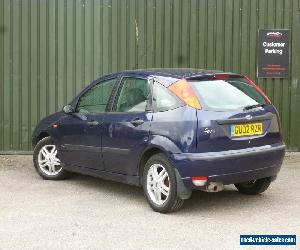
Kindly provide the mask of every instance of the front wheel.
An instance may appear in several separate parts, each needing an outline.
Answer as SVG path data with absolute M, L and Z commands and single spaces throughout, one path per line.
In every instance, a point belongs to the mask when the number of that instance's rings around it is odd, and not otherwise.
M 50 136 L 45 138 L 41 139 L 37 144 L 34 149 L 33 160 L 35 168 L 40 176 L 45 179 L 50 180 L 59 180 L 64 179 L 68 176 L 68 172 L 63 169 L 61 165 L 60 160 L 57 155 L 57 150 L 55 145 Z
M 259 179 L 250 181 L 247 182 L 234 184 L 235 186 L 238 190 L 241 193 L 249 195 L 254 195 L 259 194 L 267 190 L 271 182 L 270 178 L 261 178 L 263 179 Z
M 184 201 L 178 197 L 177 192 L 177 187 L 176 176 L 173 168 L 170 164 L 167 158 L 162 154 L 156 154 L 149 158 L 145 166 L 143 174 L 143 188 L 145 196 L 148 202 L 153 210 L 161 213 L 165 213 L 172 212 L 179 209 L 183 205 Z

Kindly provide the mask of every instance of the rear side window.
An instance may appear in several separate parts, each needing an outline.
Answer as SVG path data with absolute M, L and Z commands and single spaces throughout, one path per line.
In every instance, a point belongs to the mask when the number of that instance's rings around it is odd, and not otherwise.
M 101 83 L 97 85 L 90 89 L 81 96 L 78 103 L 76 110 L 76 112 L 87 113 L 100 113 L 105 112 L 106 107 L 117 79 L 111 79 L 113 80 L 108 80 Z
M 145 112 L 150 95 L 150 90 L 148 80 L 144 79 L 136 78 L 124 78 L 121 89 L 118 93 L 117 100 L 117 102 L 114 108 L 114 111 L 119 112 Z
M 241 78 L 231 78 L 233 79 L 221 80 L 193 81 L 188 81 L 193 87 L 196 93 L 199 97 L 201 104 L 211 109 L 226 110 L 236 109 L 241 108 L 252 105 L 262 104 L 266 104 L 264 97 L 258 92 L 247 82 Z
M 154 95 L 153 102 L 154 110 L 158 112 L 166 111 L 172 109 L 174 109 L 183 105 L 179 99 L 172 93 L 167 88 L 163 86 L 159 83 L 158 82 L 154 82 Z

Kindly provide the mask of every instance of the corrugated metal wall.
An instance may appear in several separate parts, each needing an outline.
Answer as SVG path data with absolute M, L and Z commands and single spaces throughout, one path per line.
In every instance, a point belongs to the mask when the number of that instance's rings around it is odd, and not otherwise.
M 218 69 L 243 73 L 255 79 L 256 65 L 256 41 L 258 28 L 287 28 L 292 30 L 291 55 L 291 77 L 287 79 L 277 79 L 257 80 L 260 86 L 265 90 L 281 113 L 284 135 L 290 149 L 300 150 L 300 42 L 300 4 L 298 0 L 87 0 L 0 0 L 0 151 L 31 150 L 30 142 L 31 132 L 40 119 L 59 109 L 92 80 L 100 75 L 119 70 L 152 67 L 188 67 Z

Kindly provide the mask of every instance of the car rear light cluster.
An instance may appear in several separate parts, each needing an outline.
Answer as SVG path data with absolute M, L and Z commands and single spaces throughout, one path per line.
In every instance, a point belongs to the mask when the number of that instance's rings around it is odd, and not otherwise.
M 178 96 L 184 103 L 192 107 L 197 109 L 201 109 L 201 105 L 194 91 L 190 85 L 185 79 L 180 79 L 182 80 L 179 80 L 169 86 L 168 89 Z
M 259 86 L 254 83 L 251 79 L 246 76 L 244 76 L 244 79 L 251 85 L 252 85 L 255 90 L 261 94 L 267 103 L 267 104 L 271 104 L 271 102 L 267 95 L 265 94 L 261 88 L 259 88 Z

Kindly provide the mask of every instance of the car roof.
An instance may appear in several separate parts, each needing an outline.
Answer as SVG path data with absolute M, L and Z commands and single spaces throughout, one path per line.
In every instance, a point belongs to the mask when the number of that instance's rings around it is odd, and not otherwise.
M 126 71 L 123 73 L 131 73 L 129 72 L 136 73 L 141 73 L 147 75 L 162 76 L 178 78 L 187 78 L 192 77 L 197 75 L 201 75 L 214 74 L 223 72 L 224 71 L 212 70 L 199 69 L 189 68 L 153 68 L 149 69 L 141 69 L 130 71 Z
M 191 68 L 151 68 L 149 69 L 144 69 L 130 70 L 113 73 L 102 77 L 100 78 L 112 77 L 116 77 L 121 75 L 125 75 L 129 76 L 138 77 L 160 76 L 164 77 L 183 78 L 193 78 L 198 76 L 211 75 L 217 74 L 220 73 L 224 73 L 233 74 L 230 72 L 226 72 L 218 70 L 197 69 Z

